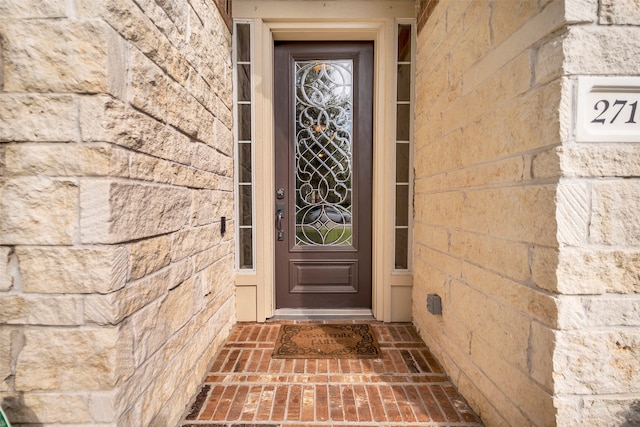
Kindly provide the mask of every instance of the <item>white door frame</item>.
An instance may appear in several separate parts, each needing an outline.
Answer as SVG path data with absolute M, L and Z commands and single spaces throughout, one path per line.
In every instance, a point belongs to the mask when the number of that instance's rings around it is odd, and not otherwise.
M 275 187 L 274 170 L 275 150 L 273 114 L 273 73 L 274 41 L 279 40 L 370 40 L 374 41 L 373 160 L 372 310 L 376 319 L 384 321 L 410 320 L 411 293 L 406 291 L 411 284 L 411 274 L 398 275 L 393 273 L 394 251 L 392 246 L 394 205 L 394 158 L 395 106 L 395 17 L 361 19 L 350 21 L 297 19 L 289 16 L 275 18 L 251 16 L 260 12 L 253 4 L 264 6 L 268 3 L 290 4 L 289 13 L 296 13 L 296 3 L 302 16 L 316 16 L 309 9 L 322 8 L 322 2 L 240 2 L 234 2 L 234 16 L 250 19 L 253 25 L 253 61 L 254 109 L 255 179 L 254 183 L 256 212 L 256 253 L 254 274 L 237 274 L 236 283 L 243 291 L 237 293 L 238 305 L 250 311 L 255 307 L 256 316 L 239 316 L 240 320 L 263 321 L 272 316 L 275 310 L 274 225 L 274 201 Z M 409 318 L 392 314 L 392 299 L 393 286 L 403 287 L 393 305 L 407 307 Z M 358 11 L 368 10 L 360 3 Z M 256 286 L 249 292 L 243 292 L 251 286 Z

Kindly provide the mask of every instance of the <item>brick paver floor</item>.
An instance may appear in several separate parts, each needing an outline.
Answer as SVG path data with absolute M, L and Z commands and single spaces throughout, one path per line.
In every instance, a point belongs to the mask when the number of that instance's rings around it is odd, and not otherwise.
M 275 359 L 271 357 L 281 322 L 259 324 L 242 322 L 236 326 L 228 340 L 216 356 L 205 381 L 189 412 L 183 419 L 182 427 L 223 426 L 474 426 L 482 426 L 481 422 L 458 393 L 411 324 L 369 322 L 379 342 L 383 355 L 382 359 Z

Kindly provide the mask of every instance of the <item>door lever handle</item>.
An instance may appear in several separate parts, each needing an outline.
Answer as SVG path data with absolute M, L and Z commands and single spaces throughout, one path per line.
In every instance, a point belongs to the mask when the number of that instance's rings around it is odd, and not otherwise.
M 284 217 L 284 204 L 277 203 L 277 208 L 276 217 L 277 239 L 279 241 L 283 241 L 284 239 L 284 231 L 282 227 L 282 220 Z

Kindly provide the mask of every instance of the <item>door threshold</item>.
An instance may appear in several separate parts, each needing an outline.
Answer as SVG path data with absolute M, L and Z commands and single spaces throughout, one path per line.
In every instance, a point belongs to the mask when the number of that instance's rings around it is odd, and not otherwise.
M 281 309 L 276 309 L 273 317 L 269 319 L 270 321 L 287 320 L 375 320 L 371 309 L 352 308 L 342 309 L 303 309 L 283 308 Z

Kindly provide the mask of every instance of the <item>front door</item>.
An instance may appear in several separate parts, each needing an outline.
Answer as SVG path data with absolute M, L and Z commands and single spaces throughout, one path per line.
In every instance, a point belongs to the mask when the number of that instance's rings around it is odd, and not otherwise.
M 274 101 L 276 158 L 275 163 L 276 192 L 274 198 L 276 308 L 371 308 L 372 156 L 373 42 L 278 42 L 275 47 L 275 84 Z

